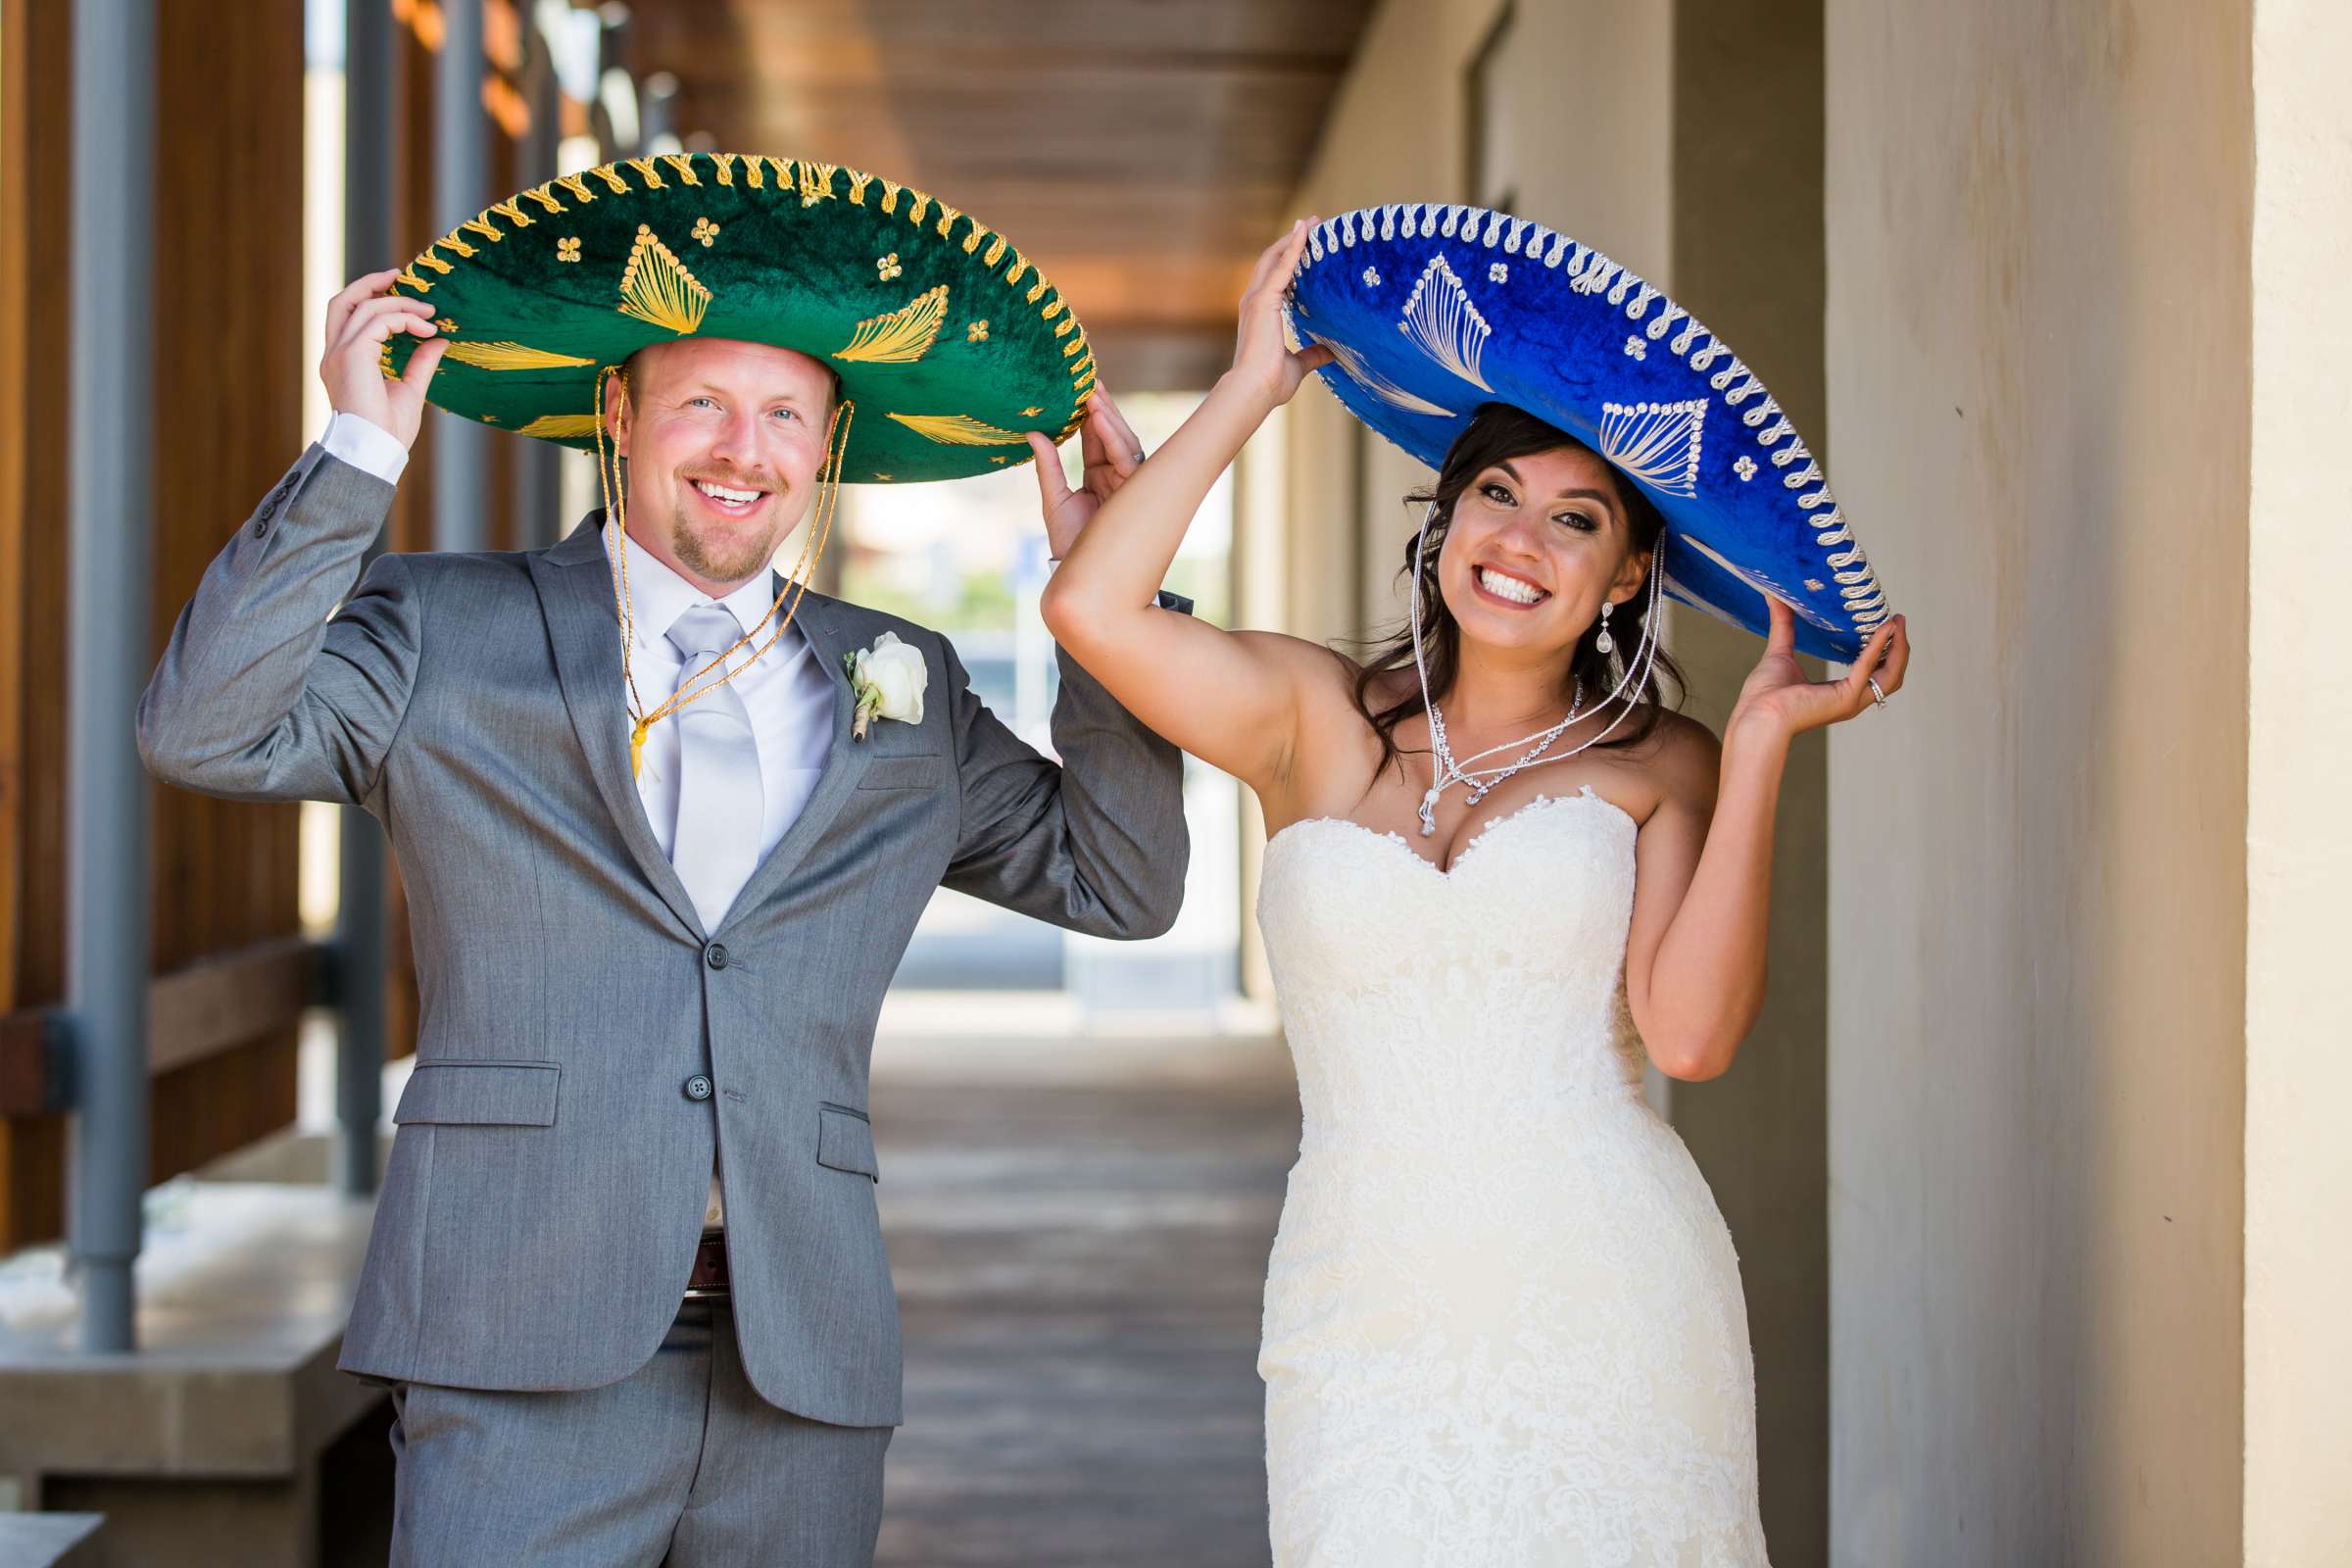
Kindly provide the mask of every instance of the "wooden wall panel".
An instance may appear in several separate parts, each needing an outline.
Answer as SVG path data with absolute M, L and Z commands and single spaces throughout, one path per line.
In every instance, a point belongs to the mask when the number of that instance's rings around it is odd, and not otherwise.
M 65 242 L 72 148 L 58 128 L 70 123 L 71 9 L 66 0 L 1 4 L 0 170 L 0 1004 L 13 1009 L 60 1001 L 66 983 L 61 923 L 64 894 L 63 810 L 67 339 L 69 269 L 56 263 Z M 0 1253 L 57 1233 L 64 1206 L 65 1120 L 52 1116 L 0 1119 Z
M 231 27 L 211 0 L 162 0 L 157 12 L 154 321 L 133 326 L 153 342 L 154 491 L 151 622 L 142 629 L 155 653 L 218 547 L 301 450 L 301 387 L 316 331 L 301 319 L 303 0 L 245 0 Z M 63 0 L 5 6 L 0 247 L 0 1003 L 10 1009 L 56 1004 L 63 995 L 64 819 L 68 305 L 71 7 Z M 296 809 L 219 803 L 157 786 L 153 794 L 152 934 L 158 971 L 298 930 Z M 162 1180 L 283 1126 L 294 1112 L 294 1031 L 286 1027 L 154 1080 L 150 1180 Z M 66 1144 L 62 1117 L 0 1119 L 0 1252 L 62 1231 Z
M 155 475 L 154 645 L 158 654 L 173 619 L 227 535 L 303 448 L 302 387 L 316 358 L 317 327 L 302 316 L 303 0 L 246 0 L 232 28 L 210 0 L 165 0 L 157 7 L 158 56 L 155 263 Z M 297 808 L 220 802 L 157 785 L 154 798 L 152 944 L 158 971 L 299 931 Z M 158 1077 L 153 1085 L 151 1179 L 160 1180 L 280 1128 L 294 1116 L 294 1031 L 283 1027 L 220 1055 Z

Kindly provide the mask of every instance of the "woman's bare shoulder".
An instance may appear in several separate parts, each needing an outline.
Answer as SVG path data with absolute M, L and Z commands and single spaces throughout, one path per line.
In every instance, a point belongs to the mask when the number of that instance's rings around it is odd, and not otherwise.
M 1698 720 L 1681 712 L 1660 712 L 1650 733 L 1638 744 L 1640 763 L 1658 788 L 1661 802 L 1670 801 L 1710 809 L 1717 790 L 1721 761 L 1721 745 L 1714 732 Z

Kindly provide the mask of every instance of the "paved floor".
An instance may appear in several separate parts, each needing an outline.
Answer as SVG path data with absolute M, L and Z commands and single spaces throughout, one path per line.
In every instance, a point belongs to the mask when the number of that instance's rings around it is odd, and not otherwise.
M 978 1568 L 982 1565 L 1238 1565 L 1266 1563 L 1260 1385 L 1253 1371 L 1263 1269 L 1297 1138 L 1296 1095 L 1277 1044 L 1078 1040 L 1013 1049 L 931 1038 L 919 1062 L 881 1060 L 871 1102 L 881 1146 L 883 1218 L 907 1328 L 907 1420 L 892 1449 L 879 1568 Z

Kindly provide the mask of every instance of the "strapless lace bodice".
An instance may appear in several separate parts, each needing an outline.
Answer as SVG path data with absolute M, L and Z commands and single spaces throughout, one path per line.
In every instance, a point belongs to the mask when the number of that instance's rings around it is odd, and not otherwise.
M 1301 820 L 1269 844 L 1260 913 L 1310 1132 L 1375 1138 L 1395 1129 L 1426 1137 L 1433 1112 L 1454 1118 L 1550 1121 L 1593 1098 L 1639 1093 L 1643 1054 L 1622 1003 L 1622 963 L 1633 896 L 1635 824 L 1618 808 L 1590 793 L 1538 800 L 1494 822 L 1461 849 L 1448 871 L 1422 859 L 1403 838 L 1332 817 Z
M 1592 792 L 1539 800 L 1492 822 L 1442 872 L 1402 839 L 1333 818 L 1296 822 L 1268 843 L 1258 909 L 1301 1094 L 1303 1136 L 1270 1267 L 1260 1369 L 1268 1384 L 1268 1461 L 1275 1561 L 1284 1568 L 1751 1568 L 1766 1561 L 1756 1511 L 1752 1379 L 1736 1257 L 1713 1200 L 1678 1139 L 1640 1097 L 1642 1051 L 1624 1004 L 1623 965 L 1635 885 L 1636 823 Z

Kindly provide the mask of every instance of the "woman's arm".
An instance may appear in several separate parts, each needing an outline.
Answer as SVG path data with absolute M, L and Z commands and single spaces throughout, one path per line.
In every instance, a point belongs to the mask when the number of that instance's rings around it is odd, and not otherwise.
M 1840 681 L 1806 681 L 1793 654 L 1793 614 L 1775 599 L 1766 652 L 1744 686 L 1719 749 L 1700 729 L 1671 737 L 1660 758 L 1662 801 L 1642 830 L 1637 860 L 1637 899 L 1627 956 L 1628 1003 L 1652 1061 L 1671 1078 L 1709 1079 L 1726 1071 L 1764 1000 L 1773 833 L 1789 742 L 1802 731 L 1850 718 L 1872 706 L 1871 675 L 1889 696 L 1900 688 L 1910 650 L 1900 616 L 1882 626 Z
M 1103 398 L 1089 413 L 1088 459 L 1100 439 L 1117 475 L 1097 514 L 1085 524 L 1043 596 L 1043 614 L 1056 641 L 1135 716 L 1175 745 L 1256 787 L 1282 773 L 1295 744 L 1301 687 L 1327 669 L 1331 655 L 1307 642 L 1270 634 L 1230 632 L 1150 606 L 1200 505 L 1250 436 L 1330 355 L 1318 345 L 1294 353 L 1284 341 L 1280 302 L 1308 232 L 1303 220 L 1262 255 L 1242 304 L 1235 364 L 1179 431 L 1139 468 L 1134 439 Z M 1058 466 L 1041 451 L 1038 465 L 1050 515 L 1057 509 Z

